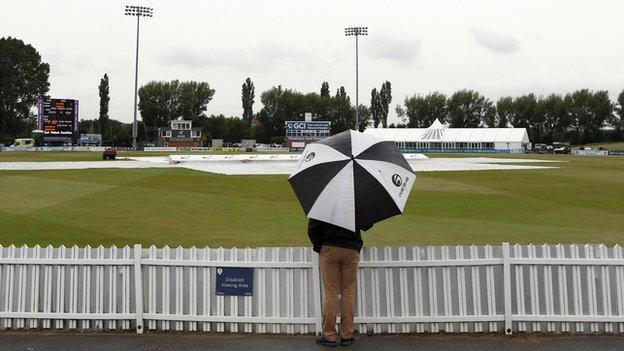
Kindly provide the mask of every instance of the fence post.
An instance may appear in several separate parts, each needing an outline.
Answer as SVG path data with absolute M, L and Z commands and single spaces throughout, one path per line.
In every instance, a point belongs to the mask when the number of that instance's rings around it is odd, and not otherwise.
M 319 254 L 312 250 L 312 262 L 313 266 L 312 270 L 313 292 L 314 305 L 315 315 L 315 333 L 319 336 L 322 332 L 322 322 L 321 299 L 321 283 L 319 263 Z
M 134 244 L 134 260 L 135 294 L 135 302 L 136 324 L 136 330 L 139 334 L 143 333 L 144 328 L 143 327 L 143 285 L 141 261 L 142 255 L 142 244 Z
M 509 243 L 503 241 L 502 245 L 503 267 L 503 274 L 504 296 L 504 305 L 505 327 L 505 335 L 512 335 L 512 321 L 511 298 L 511 290 L 510 249 Z

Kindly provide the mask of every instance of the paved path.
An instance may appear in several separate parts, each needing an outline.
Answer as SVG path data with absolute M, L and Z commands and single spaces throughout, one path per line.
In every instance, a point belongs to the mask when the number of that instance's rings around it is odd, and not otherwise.
M 314 344 L 311 336 L 282 336 L 187 334 L 164 333 L 139 335 L 128 333 L 62 333 L 0 332 L 0 350 L 48 351 L 57 350 L 105 350 L 138 351 L 185 350 L 270 351 L 293 350 L 297 351 L 320 350 L 329 349 Z M 624 336 L 560 336 L 520 335 L 509 337 L 502 335 L 418 335 L 414 336 L 386 336 L 362 337 L 349 349 L 368 351 L 401 351 L 406 350 L 449 351 L 453 350 L 470 351 L 514 351 L 519 350 L 542 351 L 609 351 L 624 350 Z M 348 349 L 342 347 L 337 350 Z

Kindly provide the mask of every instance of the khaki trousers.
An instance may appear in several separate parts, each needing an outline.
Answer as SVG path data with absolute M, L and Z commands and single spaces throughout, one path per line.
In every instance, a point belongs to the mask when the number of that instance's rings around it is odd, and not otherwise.
M 319 262 L 322 278 L 324 290 L 323 319 L 323 332 L 326 339 L 333 341 L 337 340 L 338 334 L 336 331 L 336 319 L 339 309 L 339 295 L 341 296 L 340 311 L 341 311 L 340 338 L 345 339 L 353 338 L 354 328 L 354 317 L 357 280 L 357 271 L 359 260 L 359 252 L 355 250 L 332 246 L 327 245 L 323 245 L 319 257 Z

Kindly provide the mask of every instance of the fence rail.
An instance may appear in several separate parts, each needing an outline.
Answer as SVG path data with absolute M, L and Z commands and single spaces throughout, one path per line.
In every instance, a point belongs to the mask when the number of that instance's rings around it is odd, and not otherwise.
M 308 248 L 159 248 L 129 247 L 0 247 L 0 328 L 112 329 L 209 331 L 251 333 L 318 333 L 321 329 L 321 283 L 317 255 Z M 359 270 L 356 322 L 359 333 L 488 332 L 537 332 L 624 333 L 624 250 L 619 246 L 609 248 L 603 245 L 503 245 L 499 246 L 413 247 L 373 247 L 362 250 Z M 216 267 L 254 267 L 253 296 L 221 296 L 214 293 Z

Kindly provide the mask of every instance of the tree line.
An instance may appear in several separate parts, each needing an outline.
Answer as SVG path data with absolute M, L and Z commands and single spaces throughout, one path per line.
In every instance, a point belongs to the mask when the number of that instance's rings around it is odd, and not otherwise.
M 332 134 L 355 128 L 355 106 L 353 106 L 344 86 L 340 86 L 332 95 L 328 82 L 322 82 L 319 92 L 304 93 L 291 89 L 275 86 L 263 92 L 260 96 L 261 108 L 257 113 L 252 112 L 255 99 L 255 87 L 251 79 L 247 78 L 241 86 L 242 119 L 236 116 L 228 117 L 221 115 L 205 115 L 206 106 L 214 94 L 214 90 L 210 89 L 207 83 L 187 82 L 150 82 L 139 89 L 139 108 L 147 135 L 147 142 L 153 142 L 157 128 L 167 126 L 170 121 L 179 117 L 193 121 L 193 125 L 201 127 L 207 143 L 214 138 L 237 143 L 241 138 L 252 138 L 265 143 L 283 143 L 285 134 L 285 120 L 303 120 L 305 113 L 311 113 L 313 120 L 327 120 L 331 122 Z M 370 123 L 386 125 L 389 107 L 391 101 L 390 82 L 384 82 L 379 93 L 373 96 L 375 103 L 371 110 L 362 103 L 359 107 L 359 129 L 364 130 Z M 188 84 L 199 87 L 205 86 L 201 89 L 188 89 L 189 96 L 185 99 L 181 97 L 185 94 L 179 88 Z M 183 107 L 189 103 L 196 107 L 195 110 Z M 189 111 L 192 113 L 183 113 L 179 111 Z
M 7 144 L 12 142 L 14 138 L 24 136 L 29 137 L 36 124 L 36 116 L 31 110 L 38 98 L 47 96 L 49 89 L 48 79 L 51 66 L 44 62 L 35 48 L 19 39 L 4 36 L 0 41 L 0 143 Z
M 285 135 L 285 121 L 292 120 L 303 120 L 306 113 L 311 113 L 313 120 L 326 120 L 331 122 L 331 133 L 334 134 L 346 130 L 356 128 L 355 113 L 355 106 L 353 106 L 344 86 L 339 87 L 332 95 L 328 82 L 322 82 L 319 92 L 303 93 L 280 86 L 273 87 L 262 93 L 260 99 L 262 107 L 256 115 L 256 123 L 251 131 L 254 138 L 262 142 L 282 143 Z M 370 109 L 360 103 L 359 110 L 359 129 L 363 130 L 369 123 L 371 116 Z
M 537 96 L 532 93 L 516 97 L 506 96 L 493 101 L 472 90 L 460 90 L 448 97 L 441 92 L 433 92 L 426 95 L 417 94 L 405 98 L 403 104 L 395 107 L 398 116 L 404 121 L 395 127 L 425 128 L 429 126 L 436 118 L 454 128 L 477 127 L 509 127 L 526 128 L 532 142 L 568 141 L 576 144 L 603 141 L 622 140 L 624 127 L 624 90 L 619 94 L 616 103 L 611 102 L 607 90 L 592 91 L 588 89 L 581 89 L 564 95 L 552 94 L 545 96 Z

